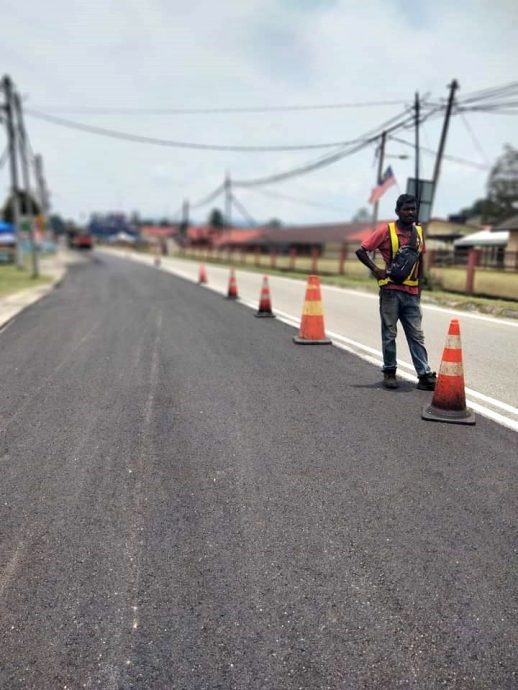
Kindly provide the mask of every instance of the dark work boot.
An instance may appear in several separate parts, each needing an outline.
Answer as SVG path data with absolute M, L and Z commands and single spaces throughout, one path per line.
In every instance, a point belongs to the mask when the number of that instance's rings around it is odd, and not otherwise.
M 419 379 L 416 388 L 420 390 L 433 391 L 435 390 L 437 379 L 436 372 L 429 372 L 425 374 L 418 377 Z
M 400 386 L 397 380 L 395 371 L 386 371 L 382 373 L 384 374 L 383 385 L 386 389 L 396 389 Z

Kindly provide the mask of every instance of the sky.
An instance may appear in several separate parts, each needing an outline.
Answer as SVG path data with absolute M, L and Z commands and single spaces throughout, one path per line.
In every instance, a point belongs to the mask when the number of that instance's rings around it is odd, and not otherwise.
M 118 140 L 64 127 L 33 117 L 30 109 L 76 122 L 146 137 L 203 144 L 250 146 L 308 145 L 351 140 L 363 135 L 412 105 L 416 91 L 436 100 L 446 99 L 452 78 L 461 83 L 458 95 L 518 80 L 518 45 L 515 34 L 518 12 L 516 0 L 375 0 L 189 0 L 49 0 L 45 2 L 0 0 L 2 23 L 1 73 L 10 75 L 24 102 L 26 125 L 33 151 L 42 155 L 54 213 L 84 223 L 92 212 L 139 212 L 142 217 L 177 219 L 185 198 L 193 205 L 221 184 L 227 174 L 236 182 L 263 177 L 299 166 L 333 151 L 329 148 L 295 151 L 241 152 L 193 150 Z M 319 223 L 348 221 L 361 207 L 371 210 L 368 199 L 376 177 L 375 145 L 305 176 L 254 189 L 234 187 L 235 198 L 257 223 L 279 218 L 283 223 Z M 445 153 L 474 162 L 478 167 L 444 160 L 432 215 L 444 218 L 484 195 L 489 169 L 507 143 L 518 147 L 516 115 L 470 113 L 452 118 Z M 379 217 L 392 217 L 395 200 L 414 171 L 413 148 L 390 140 L 385 151 L 398 183 L 380 201 Z M 168 109 L 274 108 L 284 106 L 317 106 L 327 104 L 348 104 L 352 107 L 256 112 L 163 113 Z M 442 116 L 423 124 L 420 135 L 422 145 L 436 151 L 442 124 Z M 191 211 L 193 222 L 204 222 L 213 206 L 223 209 L 223 197 Z M 431 179 L 435 157 L 421 154 L 421 177 Z M 9 184 L 7 164 L 0 169 L 0 194 L 5 200 Z M 245 224 L 237 207 L 233 208 L 233 222 Z M 414 134 L 410 130 L 399 135 L 412 143 Z M 5 148 L 5 132 L 0 133 L 0 149 Z

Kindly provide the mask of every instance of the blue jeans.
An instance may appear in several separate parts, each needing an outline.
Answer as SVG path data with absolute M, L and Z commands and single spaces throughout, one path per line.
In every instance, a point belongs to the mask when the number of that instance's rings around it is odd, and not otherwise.
M 428 362 L 428 356 L 424 344 L 424 336 L 421 326 L 422 315 L 419 296 L 410 294 L 400 290 L 392 290 L 380 289 L 380 308 L 383 358 L 383 372 L 395 372 L 397 367 L 396 350 L 397 322 L 399 320 L 403 326 L 412 359 L 417 375 L 421 376 L 431 371 Z

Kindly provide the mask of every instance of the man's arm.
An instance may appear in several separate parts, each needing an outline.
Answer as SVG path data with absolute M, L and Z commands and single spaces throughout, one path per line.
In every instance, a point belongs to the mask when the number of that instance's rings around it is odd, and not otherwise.
M 362 246 L 356 252 L 357 258 L 373 273 L 377 280 L 383 280 L 386 276 L 386 272 L 384 268 L 380 268 L 372 261 L 367 252 Z

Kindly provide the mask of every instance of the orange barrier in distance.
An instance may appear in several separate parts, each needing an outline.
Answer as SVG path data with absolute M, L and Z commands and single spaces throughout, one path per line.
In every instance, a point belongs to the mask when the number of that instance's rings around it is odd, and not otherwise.
M 270 291 L 268 281 L 268 277 L 264 275 L 260 296 L 258 312 L 254 315 L 257 317 L 267 317 L 274 318 L 274 315 L 272 311 L 271 302 Z
M 238 299 L 238 292 L 237 283 L 233 267 L 230 271 L 229 283 L 228 286 L 227 299 Z
M 208 282 L 207 274 L 205 266 L 202 263 L 199 268 L 198 284 L 202 285 L 203 284 L 207 284 Z
M 305 299 L 301 321 L 299 335 L 293 338 L 294 342 L 298 344 L 331 344 L 331 340 L 325 336 L 324 320 L 320 286 L 320 278 L 316 275 L 310 275 L 308 278 Z

